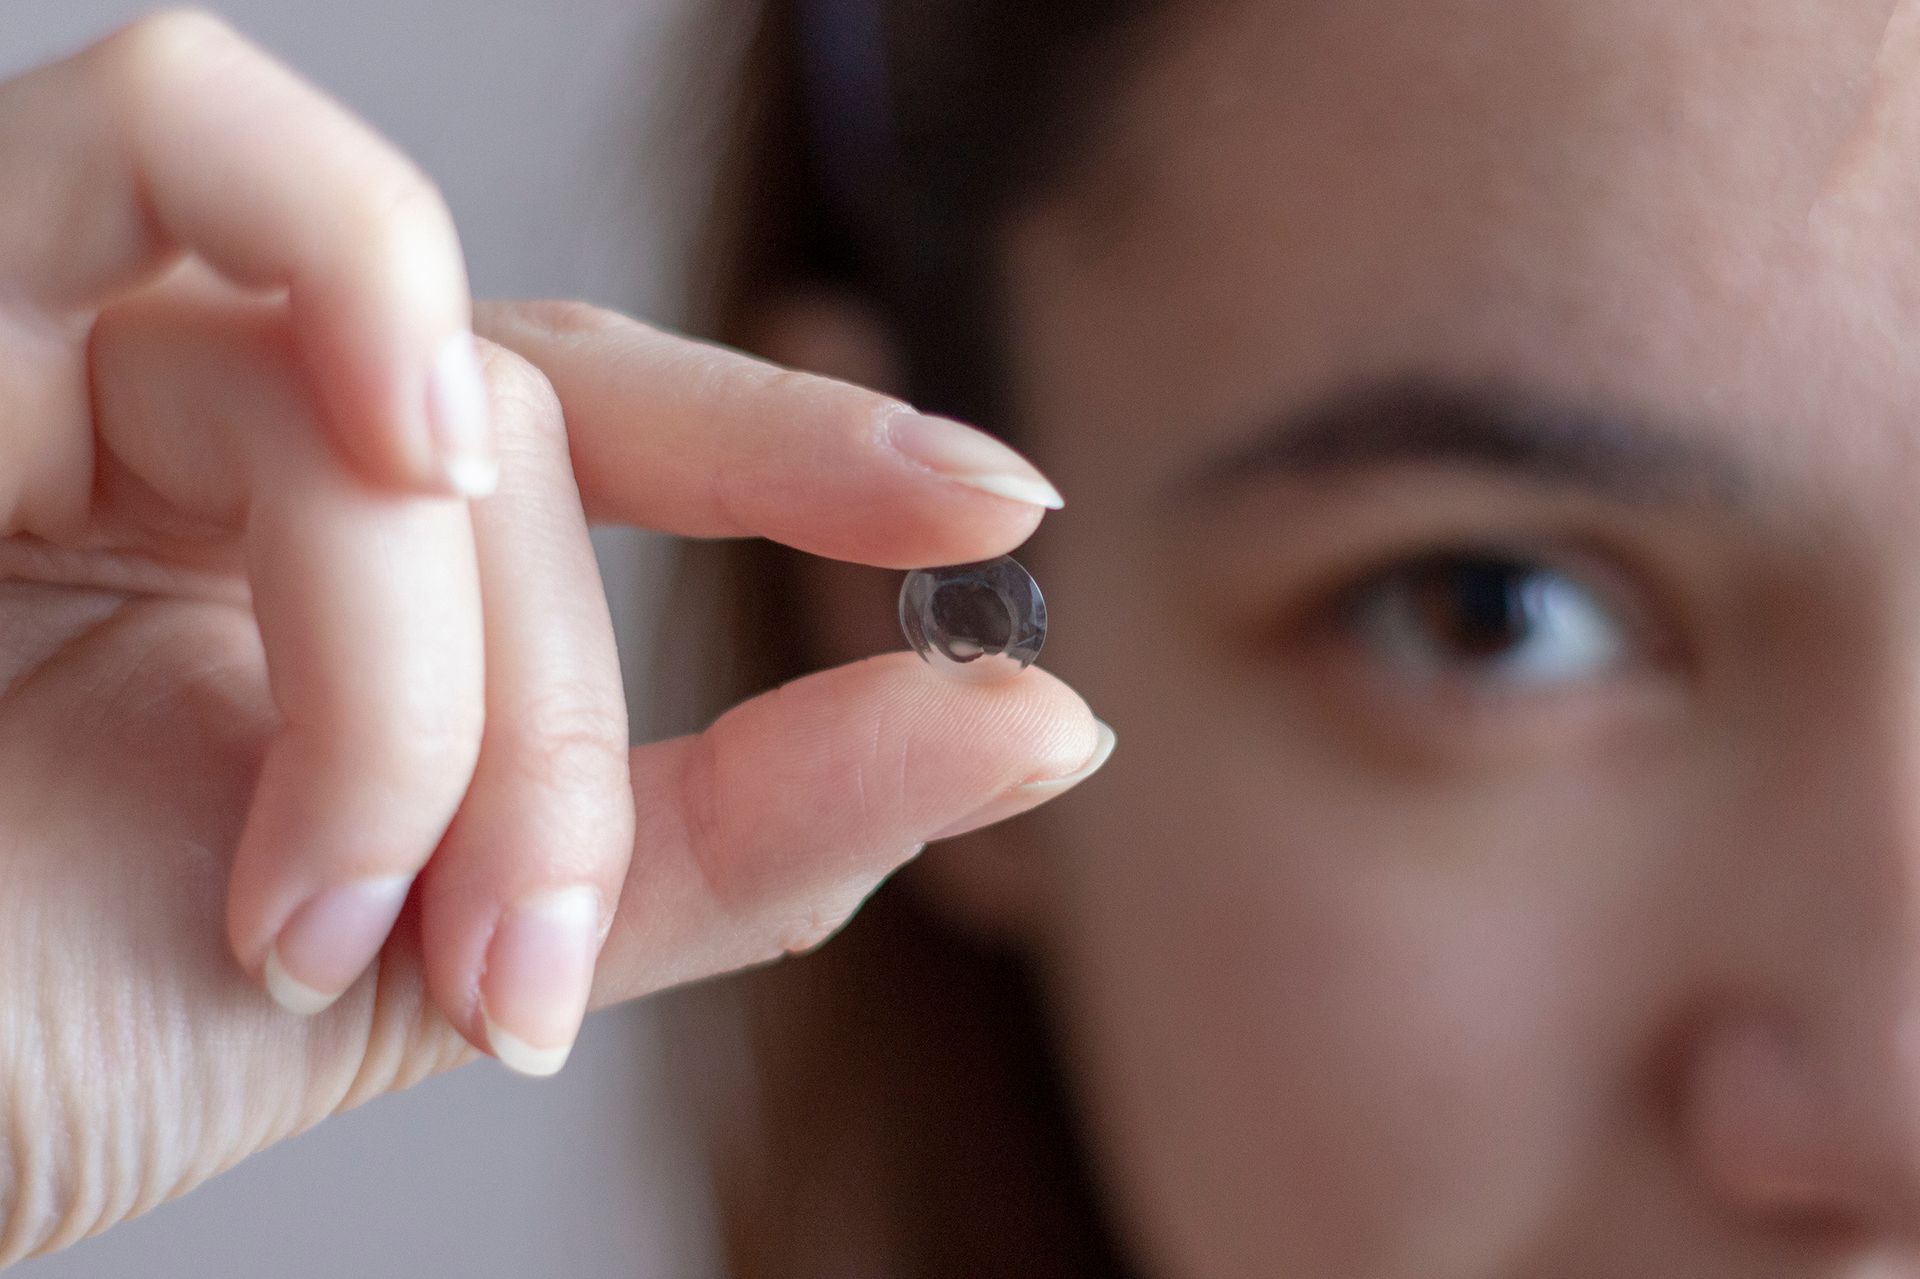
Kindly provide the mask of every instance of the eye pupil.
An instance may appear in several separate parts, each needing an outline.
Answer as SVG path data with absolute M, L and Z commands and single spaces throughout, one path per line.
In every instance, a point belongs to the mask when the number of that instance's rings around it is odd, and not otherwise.
M 1451 558 L 1434 562 L 1413 572 L 1410 587 L 1417 614 L 1432 636 L 1452 652 L 1469 657 L 1495 657 L 1522 644 L 1538 617 L 1538 572 L 1530 566 L 1507 560 Z

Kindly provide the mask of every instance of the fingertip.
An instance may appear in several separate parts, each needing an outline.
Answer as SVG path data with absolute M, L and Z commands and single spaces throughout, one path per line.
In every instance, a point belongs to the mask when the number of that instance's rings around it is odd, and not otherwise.
M 1113 729 L 1103 721 L 1095 718 L 1096 740 L 1092 755 L 1083 763 L 1066 774 L 1055 776 L 1043 776 L 1020 784 L 967 817 L 929 836 L 932 841 L 951 838 L 1024 813 L 1066 793 L 1091 777 L 1105 765 L 1113 752 L 1117 739 Z
M 306 1017 L 326 1009 L 354 984 L 382 949 L 399 915 L 413 880 L 408 874 L 355 881 L 316 892 L 291 913 L 268 948 L 262 967 L 262 980 L 273 999 L 289 1011 Z
M 572 1042 L 556 1048 L 537 1048 L 500 1027 L 483 1009 L 482 1018 L 488 1050 L 506 1067 L 521 1075 L 536 1078 L 550 1077 L 558 1073 L 571 1055 Z
M 1117 735 L 1111 726 L 1096 717 L 1094 721 L 1096 732 L 1096 743 L 1092 754 L 1084 764 L 1067 774 L 1056 777 L 1043 777 L 1023 783 L 1019 789 L 1021 793 L 1042 797 L 1050 797 L 1073 787 L 1091 777 L 1106 764 L 1117 744 Z
M 316 990 L 292 977 L 282 965 L 277 947 L 268 951 L 263 970 L 264 983 L 268 992 L 275 1002 L 288 1012 L 301 1017 L 313 1016 L 332 1006 L 340 998 L 338 993 L 330 994 Z
M 458 494 L 472 498 L 488 496 L 499 486 L 500 466 L 491 418 L 488 386 L 473 333 L 461 329 L 445 338 L 434 355 L 428 377 L 426 426 L 432 454 L 446 483 Z
M 485 458 L 457 458 L 446 463 L 446 478 L 455 494 L 471 499 L 485 498 L 497 491 L 500 481 L 500 467 L 497 460 Z
M 940 478 L 986 494 L 1044 510 L 1061 510 L 1066 500 L 1038 468 L 1006 444 L 979 429 L 952 419 L 927 415 L 903 408 L 886 416 L 886 441 L 908 461 Z
M 486 953 L 479 1012 L 487 1047 L 501 1062 L 522 1075 L 541 1076 L 556 1074 L 568 1057 L 586 1011 L 596 963 L 609 924 L 599 890 L 588 884 L 540 891 L 509 908 L 500 919 Z

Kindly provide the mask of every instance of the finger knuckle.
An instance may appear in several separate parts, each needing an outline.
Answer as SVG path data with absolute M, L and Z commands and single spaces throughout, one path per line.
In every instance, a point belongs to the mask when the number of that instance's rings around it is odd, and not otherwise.
M 780 411 L 794 421 L 797 429 L 823 439 L 872 440 L 884 427 L 885 422 L 905 407 L 899 399 L 808 370 L 787 368 L 736 358 L 729 352 L 717 352 L 716 361 L 733 358 L 716 366 L 716 375 L 730 377 L 739 394 L 768 405 L 779 405 Z
M 362 734 L 351 754 L 355 764 L 399 786 L 423 787 L 470 774 L 479 750 L 483 729 L 480 716 L 456 707 L 438 711 L 419 710 L 387 721 L 375 732 Z
M 574 300 L 540 300 L 514 304 L 514 312 L 519 319 L 539 329 L 559 337 L 588 336 L 616 330 L 645 330 L 647 326 L 618 312 L 586 302 Z
M 512 766 L 516 775 L 533 788 L 558 796 L 596 796 L 628 785 L 628 732 L 624 713 L 608 709 L 604 699 L 583 691 L 555 696 L 544 707 L 523 714 L 512 732 Z
M 738 842 L 720 797 L 723 785 L 721 756 L 712 729 L 690 739 L 677 771 L 674 794 L 668 806 L 678 819 L 678 836 L 710 902 L 726 914 L 744 913 L 753 897 L 739 870 L 746 861 L 736 855 Z
M 224 19 L 210 11 L 189 6 L 157 10 L 126 25 L 96 45 L 96 63 L 111 83 L 123 87 L 136 105 L 161 101 L 205 82 L 207 65 L 214 57 L 229 57 L 252 48 Z
M 455 253 L 456 233 L 452 212 L 441 190 L 416 163 L 402 153 L 382 144 L 370 160 L 369 171 L 349 194 L 363 235 L 392 271 L 414 273 L 427 264 L 441 265 Z
M 514 436 L 522 435 L 545 441 L 566 434 L 561 401 L 552 382 L 540 368 L 511 350 L 484 341 L 480 344 L 483 366 L 489 387 L 494 419 L 505 445 Z

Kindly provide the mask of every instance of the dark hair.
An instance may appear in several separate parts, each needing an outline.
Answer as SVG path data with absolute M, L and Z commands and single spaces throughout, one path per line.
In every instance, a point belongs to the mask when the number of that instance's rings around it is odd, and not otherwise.
M 760 23 L 746 55 L 746 95 L 724 166 L 694 304 L 699 327 L 721 337 L 768 291 L 814 280 L 852 289 L 881 311 L 906 358 L 904 394 L 921 406 L 1005 433 L 1013 423 L 1001 376 L 998 232 L 1021 203 L 1066 183 L 1092 151 L 1108 95 L 1142 47 L 1165 0 L 760 0 Z M 855 58 L 878 63 L 866 72 L 877 93 L 854 95 L 854 118 L 828 115 L 843 100 L 821 81 Z M 844 32 L 809 30 L 806 21 L 845 22 L 848 10 L 873 15 Z
M 673 1088 L 701 1113 L 730 1274 L 742 1279 L 985 1279 L 995 1275 L 1120 1279 L 1133 1273 L 1108 1224 L 1064 1080 L 1045 989 L 1027 959 L 948 929 L 915 895 L 910 870 L 884 886 L 824 949 L 665 997 Z M 1164 0 L 766 0 L 758 4 L 689 307 L 695 329 L 739 345 L 756 301 L 814 283 L 854 292 L 881 312 L 904 354 L 905 394 L 918 405 L 1009 434 L 1017 430 L 998 347 L 999 231 L 1022 203 L 1065 181 L 1090 154 L 1100 114 Z M 677 635 L 662 650 L 703 668 L 666 670 L 661 688 L 700 690 L 690 721 L 808 670 L 816 658 L 796 642 L 795 557 L 765 542 L 696 545 L 682 562 L 670 617 L 708 621 L 711 635 Z M 852 55 L 862 83 L 840 87 L 819 78 L 846 73 Z M 848 20 L 851 31 L 809 30 L 803 22 Z M 852 99 L 847 115 L 822 109 Z

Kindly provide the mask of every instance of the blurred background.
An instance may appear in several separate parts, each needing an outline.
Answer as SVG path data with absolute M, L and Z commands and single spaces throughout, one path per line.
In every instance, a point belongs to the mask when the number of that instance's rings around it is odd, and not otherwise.
M 188 1197 L 58 1255 L 16 1268 L 19 1279 L 207 1279 L 431 1276 L 704 1279 L 721 1273 L 708 1239 L 710 1214 L 684 1132 L 658 1096 L 656 1027 L 644 1003 L 592 1017 L 566 1070 L 553 1081 L 523 1081 L 489 1061 L 366 1106 L 244 1163 Z M 581 298 L 672 324 L 680 308 L 676 277 L 699 175 L 689 164 L 699 111 L 681 91 L 705 60 L 724 63 L 724 52 L 690 40 L 691 0 L 213 0 L 207 5 L 368 119 L 435 176 L 457 216 L 478 296 Z M 128 0 L 10 0 L 0 12 L 0 79 L 70 51 L 155 6 Z M 632 690 L 647 655 L 660 548 L 653 539 L 622 530 L 595 530 Z

